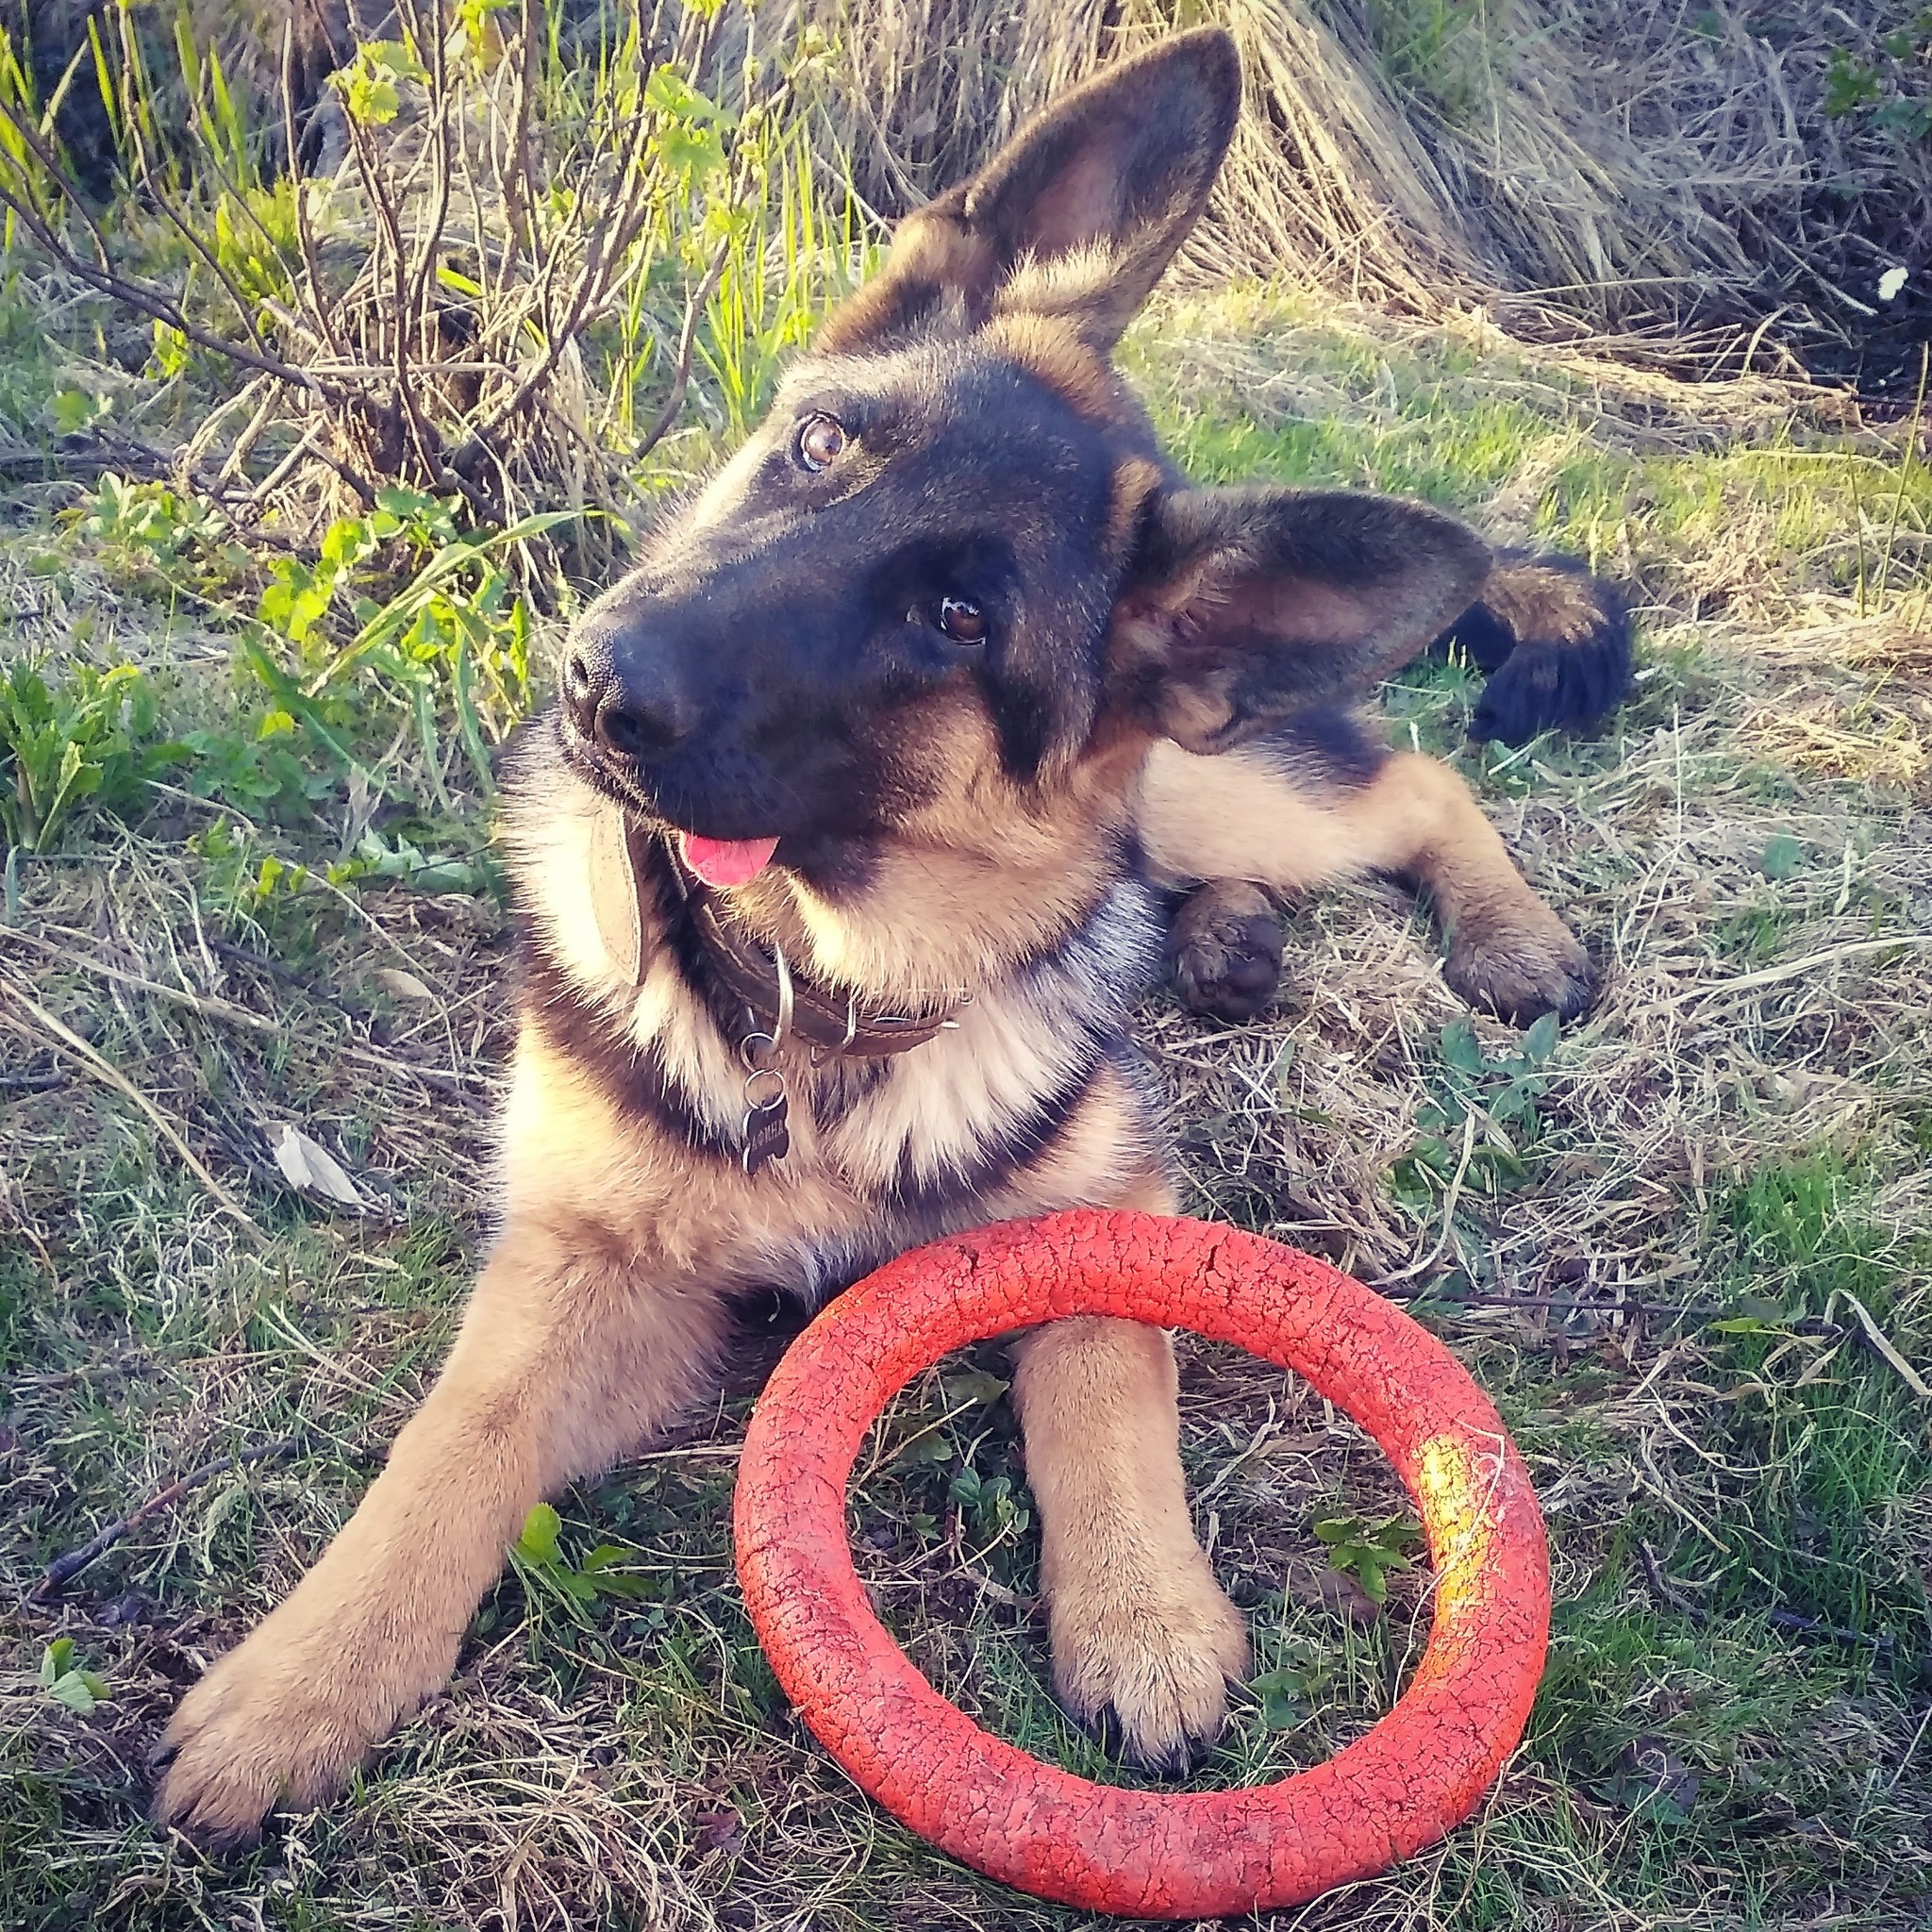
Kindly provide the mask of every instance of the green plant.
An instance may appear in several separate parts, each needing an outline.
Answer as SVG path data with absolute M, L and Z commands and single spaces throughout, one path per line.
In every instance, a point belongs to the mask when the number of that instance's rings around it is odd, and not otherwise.
M 396 882 L 432 892 L 489 893 L 502 898 L 505 889 L 500 870 L 487 854 L 473 857 L 445 853 L 426 853 L 399 832 L 388 838 L 374 830 L 364 834 L 353 855 L 327 867 L 329 882 L 340 885 L 367 878 Z
M 968 1511 L 981 1536 L 990 1539 L 1022 1535 L 1031 1523 L 1031 1507 L 1024 1490 L 1016 1488 L 1010 1477 L 1004 1474 L 984 1478 L 970 1466 L 957 1473 L 949 1487 L 949 1494 Z
M 1558 1041 L 1559 1026 L 1555 1015 L 1545 1014 L 1524 1032 L 1514 1050 L 1492 1059 L 1485 1053 L 1473 1021 L 1461 1016 L 1443 1026 L 1440 1038 L 1441 1067 L 1430 1098 L 1416 1113 L 1418 1139 L 1407 1154 L 1391 1165 L 1389 1179 L 1397 1198 L 1412 1209 L 1424 1209 L 1460 1170 L 1465 1184 L 1493 1191 L 1521 1183 L 1528 1174 L 1523 1156 L 1539 1139 L 1541 1124 L 1536 1104 L 1548 1086 L 1547 1063 Z
M 259 850 L 252 826 L 219 821 L 187 841 L 187 849 L 204 861 L 203 888 L 208 903 L 232 922 L 243 916 L 258 921 L 278 903 L 301 892 L 308 878 L 307 867 L 291 864 L 275 853 Z
M 546 1593 L 570 1607 L 595 1606 L 601 1599 L 632 1600 L 651 1594 L 649 1579 L 615 1568 L 636 1554 L 619 1545 L 601 1542 L 574 1565 L 561 1549 L 559 1514 L 548 1504 L 538 1504 L 528 1513 L 519 1537 L 508 1552 L 512 1567 L 527 1590 Z
M 1846 119 L 1869 114 L 1872 123 L 1913 141 L 1932 137 L 1932 91 L 1928 91 L 1926 62 L 1932 56 L 1932 8 L 1924 8 L 1903 25 L 1879 37 L 1876 47 L 1884 58 L 1870 58 L 1842 46 L 1831 50 L 1825 72 L 1822 108 L 1829 119 Z
M 1327 1560 L 1333 1570 L 1355 1576 L 1366 1595 L 1377 1605 L 1387 1600 L 1387 1572 L 1412 1567 L 1405 1552 L 1421 1540 L 1421 1528 L 1407 1518 L 1393 1516 L 1373 1524 L 1354 1515 L 1319 1521 L 1313 1525 L 1316 1538 L 1326 1546 Z
M 208 506 L 159 482 L 131 482 L 113 472 L 102 473 L 93 497 L 82 507 L 75 521 L 78 534 L 103 546 L 134 550 L 163 570 L 177 564 L 192 546 L 217 546 L 229 534 L 226 521 Z
M 44 1650 L 40 1672 L 40 1684 L 49 1696 L 79 1715 L 88 1715 L 100 1704 L 110 1700 L 112 1690 L 104 1677 L 78 1660 L 74 1639 L 63 1636 L 53 1641 Z
M 272 567 L 243 658 L 291 724 L 299 720 L 342 765 L 358 763 L 344 740 L 373 697 L 411 718 L 431 787 L 445 809 L 451 803 L 442 779 L 441 719 L 452 715 L 461 746 L 485 794 L 494 790 L 489 752 L 523 716 L 529 705 L 529 613 L 510 571 L 516 550 L 574 518 L 570 511 L 534 514 L 503 530 L 459 530 L 451 502 L 398 486 L 382 491 L 369 514 L 337 521 L 325 533 L 315 562 L 281 558 Z M 327 619 L 345 603 L 356 627 L 344 641 L 333 642 Z M 402 585 L 380 600 L 358 588 L 367 579 L 396 581 Z
M 1263 1727 L 1271 1731 L 1290 1730 L 1301 1724 L 1307 1715 L 1309 1700 L 1327 1684 L 1333 1674 L 1331 1666 L 1309 1642 L 1292 1641 L 1282 1646 L 1274 1667 L 1251 1679 L 1248 1689 L 1258 1698 Z
M 189 755 L 182 744 L 158 741 L 156 694 L 139 667 L 123 664 L 103 671 L 83 663 L 74 664 L 65 678 L 50 686 L 40 664 L 23 658 L 12 664 L 0 687 L 0 820 L 9 844 L 38 853 L 49 850 L 81 808 L 129 815 L 144 802 L 149 783 L 158 774 Z

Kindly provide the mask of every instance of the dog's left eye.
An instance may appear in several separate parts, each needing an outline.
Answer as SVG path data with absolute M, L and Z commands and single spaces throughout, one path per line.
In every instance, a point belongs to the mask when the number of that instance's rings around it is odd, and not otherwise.
M 808 417 L 799 429 L 795 444 L 798 459 L 805 469 L 816 473 L 827 469 L 836 461 L 846 446 L 847 433 L 843 425 L 834 417 L 821 413 Z
M 970 600 L 949 595 L 941 600 L 937 612 L 938 626 L 954 642 L 963 645 L 974 645 L 984 641 L 989 627 L 982 608 Z

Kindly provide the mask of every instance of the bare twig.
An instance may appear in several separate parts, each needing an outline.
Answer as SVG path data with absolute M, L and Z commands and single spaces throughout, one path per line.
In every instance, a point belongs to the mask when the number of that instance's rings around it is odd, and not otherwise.
M 292 199 L 298 242 L 304 263 L 303 294 L 319 331 L 338 358 L 346 359 L 352 352 L 336 330 L 323 302 L 324 284 L 308 206 L 308 183 L 300 176 L 300 142 L 295 112 L 293 86 L 293 16 L 291 11 L 283 28 L 280 82 L 285 138 L 288 145 L 287 164 L 293 178 Z
M 1774 1608 L 1768 1614 L 1768 1621 L 1775 1627 L 1848 1645 L 1865 1646 L 1879 1650 L 1889 1650 L 1895 1647 L 1896 1639 L 1889 1632 L 1866 1633 L 1837 1626 L 1801 1613 L 1782 1608 Z
M 722 242 L 714 254 L 705 278 L 693 291 L 686 306 L 672 386 L 658 413 L 631 457 L 632 462 L 650 451 L 670 429 L 681 408 L 690 376 L 696 325 L 721 280 L 728 251 L 728 242 Z
M 175 328 L 192 341 L 236 363 L 273 375 L 295 387 L 323 393 L 337 401 L 347 400 L 345 392 L 278 358 L 209 331 L 189 318 L 171 296 L 154 285 L 91 262 L 75 253 L 37 213 L 11 190 L 0 184 L 0 202 L 19 218 L 42 252 L 60 267 L 111 299 Z M 0 103 L 0 115 L 8 114 L 4 103 Z
M 68 1084 L 70 1076 L 57 1070 L 42 1072 L 0 1072 L 0 1093 L 38 1093 L 58 1090 Z
M 298 1434 L 213 1459 L 175 1481 L 125 1515 L 108 1524 L 87 1543 L 56 1558 L 46 1569 L 30 1594 L 34 1601 L 51 1600 L 73 1578 L 147 1519 L 170 1507 L 196 1487 L 222 1474 L 266 1460 L 278 1459 L 296 1453 L 306 1439 Z

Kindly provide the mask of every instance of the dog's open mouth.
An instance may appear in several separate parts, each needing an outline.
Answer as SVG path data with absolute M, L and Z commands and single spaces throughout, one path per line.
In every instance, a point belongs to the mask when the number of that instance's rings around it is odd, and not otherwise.
M 776 838 L 727 841 L 711 839 L 682 831 L 676 834 L 682 859 L 691 872 L 706 884 L 715 889 L 741 886 L 756 876 L 770 862 L 778 841 Z

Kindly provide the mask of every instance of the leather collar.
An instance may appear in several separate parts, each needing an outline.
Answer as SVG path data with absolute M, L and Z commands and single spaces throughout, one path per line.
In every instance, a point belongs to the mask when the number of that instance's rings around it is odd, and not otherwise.
M 733 919 L 722 896 L 689 871 L 672 837 L 657 837 L 656 842 L 683 900 L 703 962 L 718 988 L 746 1009 L 745 1036 L 763 1036 L 775 1047 L 794 1036 L 809 1043 L 821 1058 L 838 1056 L 875 1058 L 903 1053 L 958 1024 L 957 1015 L 973 996 L 960 991 L 912 1013 L 863 1011 L 856 992 L 841 996 L 795 974 L 775 942 L 761 943 Z M 625 839 L 634 891 L 645 890 L 653 835 L 631 824 L 626 814 Z
M 737 927 L 718 903 L 717 895 L 700 884 L 687 902 L 706 961 L 721 987 L 750 1009 L 760 1030 L 781 1042 L 791 1034 L 805 1039 L 822 1053 L 878 1058 L 906 1051 L 958 1024 L 956 1015 L 971 995 L 960 995 L 943 1006 L 915 1014 L 868 1013 L 859 1010 L 856 992 L 843 1001 L 794 974 L 775 943 L 768 950 Z

